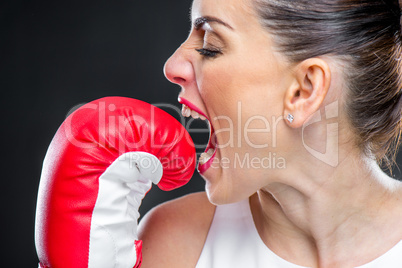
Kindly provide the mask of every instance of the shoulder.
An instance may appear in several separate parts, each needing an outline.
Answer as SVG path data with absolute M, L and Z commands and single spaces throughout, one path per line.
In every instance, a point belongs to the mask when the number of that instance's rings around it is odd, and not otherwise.
M 214 215 L 215 206 L 210 203 L 205 193 L 200 191 L 200 193 L 190 194 L 185 196 L 162 204 L 154 208 L 146 214 L 139 224 L 139 239 L 143 241 L 143 260 L 142 267 L 195 267 L 202 250 L 210 226 Z

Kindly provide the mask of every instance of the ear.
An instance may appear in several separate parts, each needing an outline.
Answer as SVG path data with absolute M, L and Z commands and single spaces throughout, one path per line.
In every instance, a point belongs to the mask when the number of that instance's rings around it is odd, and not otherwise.
M 326 61 L 320 58 L 310 58 L 299 63 L 295 68 L 294 77 L 294 81 L 286 91 L 284 103 L 284 116 L 285 120 L 289 126 L 296 128 L 302 127 L 309 117 L 315 113 L 319 109 L 322 104 L 329 89 L 331 80 L 331 74 L 329 66 Z M 293 121 L 287 119 L 290 114 L 293 118 Z

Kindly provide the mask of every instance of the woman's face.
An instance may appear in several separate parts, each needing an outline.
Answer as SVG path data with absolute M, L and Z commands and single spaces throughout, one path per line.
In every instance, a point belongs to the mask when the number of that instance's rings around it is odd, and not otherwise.
M 197 117 L 197 112 L 209 120 L 212 131 L 208 148 L 210 152 L 201 156 L 199 170 L 206 181 L 206 190 L 211 202 L 217 204 L 233 202 L 246 198 L 268 183 L 278 170 L 286 168 L 286 159 L 284 154 L 286 150 L 285 135 L 280 131 L 284 129 L 283 114 L 283 102 L 286 89 L 290 82 L 288 65 L 282 56 L 274 50 L 270 36 L 260 24 L 249 0 L 194 0 L 191 13 L 193 26 L 188 38 L 177 50 L 166 63 L 164 73 L 170 81 L 181 86 L 179 100 L 183 105 L 183 115 Z

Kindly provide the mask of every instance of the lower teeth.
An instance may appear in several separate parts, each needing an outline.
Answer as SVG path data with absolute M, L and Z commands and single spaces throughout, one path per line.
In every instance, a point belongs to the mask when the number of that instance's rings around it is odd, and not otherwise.
M 199 162 L 201 165 L 206 163 L 207 162 L 209 161 L 212 156 L 214 152 L 214 150 L 213 149 L 209 149 L 208 151 L 201 154 L 199 160 Z

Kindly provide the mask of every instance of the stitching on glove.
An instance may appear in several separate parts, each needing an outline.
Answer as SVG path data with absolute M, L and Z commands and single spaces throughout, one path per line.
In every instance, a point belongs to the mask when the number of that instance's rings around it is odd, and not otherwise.
M 110 238 L 113 242 L 114 252 L 114 263 L 113 267 L 116 267 L 117 263 L 117 246 L 114 238 L 111 233 L 107 230 L 107 228 L 102 225 L 99 225 L 95 223 L 92 223 L 93 226 L 100 229 L 99 231 L 102 230 L 106 233 L 107 233 Z M 90 254 L 91 245 L 89 245 L 89 252 Z M 46 266 L 45 268 L 47 268 Z

